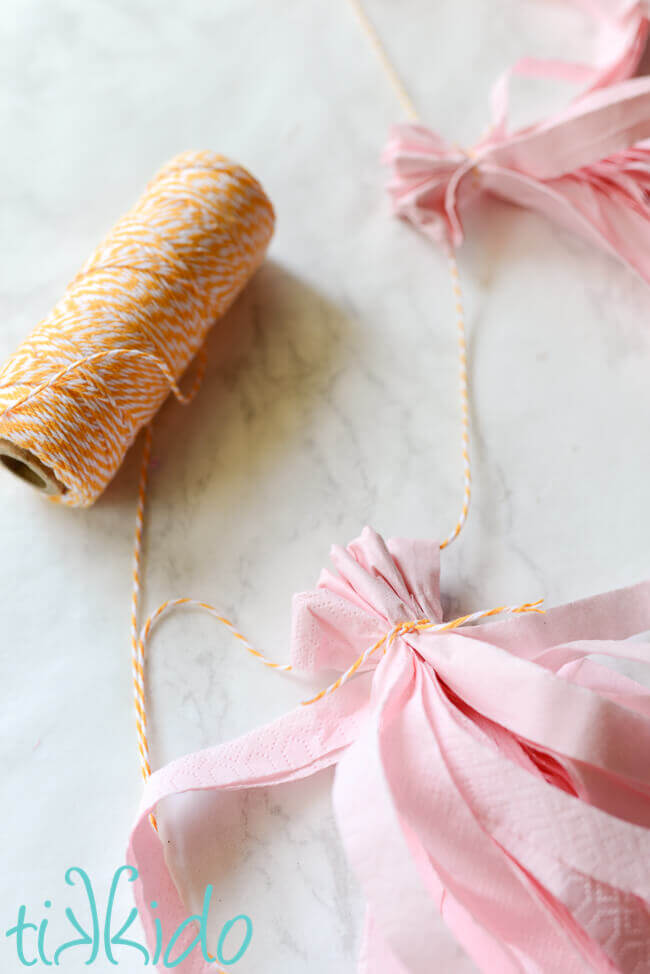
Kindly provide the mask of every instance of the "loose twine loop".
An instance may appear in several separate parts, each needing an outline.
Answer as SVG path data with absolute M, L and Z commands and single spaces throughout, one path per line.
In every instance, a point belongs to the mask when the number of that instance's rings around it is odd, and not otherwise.
M 151 426 L 147 426 L 145 432 L 139 484 L 134 545 L 131 624 L 132 668 L 138 747 L 142 775 L 145 782 L 152 773 L 147 728 L 147 712 L 145 694 L 145 670 L 146 648 L 156 623 L 175 608 L 188 607 L 205 611 L 228 630 L 242 645 L 245 650 L 269 668 L 284 672 L 292 671 L 292 664 L 274 662 L 252 646 L 250 642 L 218 608 L 206 602 L 184 597 L 165 601 L 148 617 L 140 630 L 138 626 L 141 585 L 140 577 L 143 528 L 152 437 Z M 463 495 L 460 513 L 452 530 L 440 545 L 441 551 L 457 538 L 466 522 L 471 496 L 471 471 L 469 453 L 469 417 L 467 360 L 464 309 L 457 262 L 453 250 L 448 248 L 448 264 L 454 297 L 458 340 L 459 374 L 459 389 L 461 409 L 461 451 L 463 471 Z M 368 659 L 383 647 L 386 652 L 398 637 L 410 631 L 444 632 L 498 614 L 538 611 L 541 601 L 515 606 L 502 606 L 473 613 L 445 623 L 436 623 L 427 619 L 401 623 L 368 648 L 333 684 L 302 704 L 309 705 L 336 691 L 360 669 Z M 191 394 L 178 400 L 186 405 L 191 399 Z M 193 393 L 198 390 L 200 379 L 194 386 Z M 156 827 L 155 817 L 151 822 Z
M 145 670 L 146 648 L 156 623 L 175 608 L 189 607 L 205 611 L 218 621 L 241 643 L 245 650 L 269 668 L 285 672 L 292 670 L 291 663 L 275 663 L 254 647 L 226 616 L 211 604 L 190 598 L 177 598 L 165 601 L 147 618 L 142 628 L 138 629 L 142 539 L 152 435 L 151 426 L 147 426 L 145 432 L 139 484 L 134 545 L 131 624 L 132 668 L 138 747 L 142 775 L 145 782 L 152 773 L 147 728 L 147 714 L 145 694 Z M 448 262 L 454 298 L 458 339 L 459 373 L 459 388 L 461 408 L 461 451 L 463 470 L 463 495 L 460 513 L 452 530 L 440 545 L 441 551 L 457 538 L 466 521 L 471 497 L 471 471 L 469 453 L 469 416 L 467 362 L 464 309 L 458 269 L 454 251 L 449 247 Z M 401 623 L 365 651 L 335 682 L 312 698 L 302 703 L 309 705 L 336 691 L 345 683 L 383 646 L 386 651 L 399 636 L 409 631 L 444 632 L 496 614 L 539 611 L 540 602 L 513 606 L 502 606 L 473 613 L 445 623 L 435 623 L 428 619 Z M 192 392 L 178 401 L 186 405 L 198 389 L 201 380 L 199 375 Z
M 254 647 L 226 616 L 211 604 L 190 598 L 178 598 L 165 601 L 149 616 L 139 631 L 138 626 L 142 534 L 151 443 L 151 427 L 145 433 L 136 518 L 133 570 L 133 589 L 131 627 L 133 679 L 139 754 L 142 774 L 145 782 L 151 774 L 150 755 L 147 734 L 147 714 L 145 696 L 145 667 L 146 649 L 154 627 L 161 618 L 176 608 L 185 607 L 205 611 L 229 631 L 247 652 L 268 668 L 284 672 L 292 671 L 292 664 L 274 662 Z M 465 313 L 458 267 L 454 249 L 450 241 L 447 245 L 447 261 L 453 295 L 458 347 L 458 370 L 461 423 L 461 449 L 463 480 L 463 493 L 460 513 L 453 528 L 440 545 L 442 551 L 458 537 L 467 519 L 471 498 L 472 479 L 469 452 L 469 407 Z M 483 619 L 502 614 L 517 614 L 531 612 L 543 612 L 541 599 L 535 602 L 512 606 L 506 605 L 478 611 L 440 624 L 426 618 L 402 622 L 393 627 L 361 654 L 337 680 L 313 697 L 302 702 L 306 707 L 337 691 L 357 673 L 371 657 L 381 650 L 387 652 L 397 639 L 409 633 L 450 631 Z M 378 55 L 383 68 L 393 86 L 404 109 L 411 120 L 419 121 L 419 115 L 381 40 L 358 0 L 349 0 L 367 37 Z M 151 816 L 152 825 L 157 828 L 156 819 Z

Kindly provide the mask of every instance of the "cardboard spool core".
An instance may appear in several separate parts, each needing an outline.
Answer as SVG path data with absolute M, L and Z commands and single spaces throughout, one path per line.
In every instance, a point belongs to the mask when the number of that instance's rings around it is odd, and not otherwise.
M 66 489 L 58 480 L 51 470 L 30 452 L 0 437 L 0 463 L 3 467 L 41 493 L 52 496 L 60 496 L 64 494 Z

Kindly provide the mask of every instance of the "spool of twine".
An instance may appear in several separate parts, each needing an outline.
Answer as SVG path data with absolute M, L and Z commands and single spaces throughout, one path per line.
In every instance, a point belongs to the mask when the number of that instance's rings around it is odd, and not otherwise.
M 0 370 L 0 464 L 55 500 L 71 506 L 91 505 L 110 481 L 139 430 L 150 421 L 171 389 L 183 400 L 177 382 L 201 346 L 211 325 L 224 313 L 261 262 L 273 232 L 274 211 L 260 184 L 245 169 L 221 156 L 206 152 L 188 152 L 173 159 L 157 174 L 139 201 L 115 226 L 69 286 L 60 301 Z

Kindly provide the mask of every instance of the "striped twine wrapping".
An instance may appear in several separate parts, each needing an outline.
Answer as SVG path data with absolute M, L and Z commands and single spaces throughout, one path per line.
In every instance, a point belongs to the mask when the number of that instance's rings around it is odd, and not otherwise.
M 150 421 L 171 389 L 180 401 L 188 401 L 176 384 L 203 343 L 210 325 L 225 312 L 263 258 L 274 228 L 273 208 L 258 182 L 244 168 L 210 152 L 189 152 L 174 158 L 158 173 L 138 202 L 114 227 L 69 286 L 59 302 L 6 363 L 0 374 L 0 437 L 29 453 L 52 473 L 63 489 L 54 499 L 74 507 L 92 505 L 114 475 L 139 430 Z

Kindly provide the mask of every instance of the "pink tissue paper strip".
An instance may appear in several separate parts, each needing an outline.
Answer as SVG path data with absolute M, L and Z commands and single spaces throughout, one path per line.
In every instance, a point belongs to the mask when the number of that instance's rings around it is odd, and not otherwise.
M 167 867 L 161 840 L 148 816 L 169 797 L 190 791 L 249 789 L 295 780 L 335 764 L 334 811 L 347 855 L 369 905 L 359 969 L 362 974 L 430 974 L 435 959 L 432 932 L 441 917 L 480 970 L 494 974 L 545 972 L 644 972 L 650 967 L 650 691 L 591 657 L 650 661 L 649 644 L 628 638 L 650 629 L 650 586 L 649 582 L 525 617 L 448 632 L 405 632 L 382 657 L 368 659 L 369 676 L 352 680 L 331 695 L 233 741 L 178 759 L 153 774 L 146 786 L 141 811 L 130 840 L 127 861 L 139 870 L 136 899 L 152 948 L 155 934 L 148 904 L 154 898 L 167 937 L 188 916 Z M 332 548 L 333 571 L 324 571 L 316 589 L 294 598 L 292 663 L 304 671 L 344 670 L 376 639 L 406 620 L 441 620 L 438 543 L 426 541 L 384 540 L 368 527 L 353 544 Z M 185 974 L 207 974 L 214 969 L 196 948 L 178 969 Z M 192 941 L 196 931 L 188 928 L 177 952 Z
M 462 211 L 485 192 L 542 214 L 622 259 L 644 279 L 650 282 L 650 77 L 631 78 L 645 49 L 649 25 L 647 4 L 582 2 L 601 21 L 607 58 L 597 67 L 524 57 L 502 75 L 492 91 L 492 123 L 486 135 L 470 150 L 465 151 L 421 124 L 394 125 L 382 157 L 391 170 L 389 189 L 395 214 L 409 221 L 436 242 L 460 244 L 463 238 Z M 530 126 L 510 132 L 508 122 L 508 88 L 514 74 L 580 83 L 581 91 L 565 110 Z

